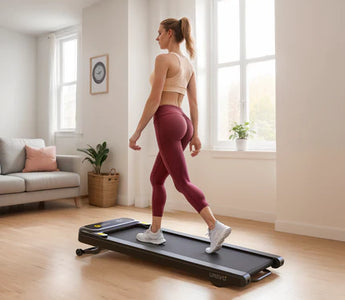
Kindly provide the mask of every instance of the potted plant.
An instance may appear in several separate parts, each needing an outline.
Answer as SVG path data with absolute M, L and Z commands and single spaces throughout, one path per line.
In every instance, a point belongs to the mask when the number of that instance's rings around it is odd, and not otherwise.
M 231 135 L 229 137 L 230 140 L 236 140 L 236 147 L 238 151 L 245 151 L 247 146 L 247 140 L 250 135 L 256 133 L 252 128 L 253 124 L 252 123 L 247 121 L 247 122 L 242 123 L 238 124 L 237 122 L 234 122 L 233 126 L 230 131 Z
M 105 141 L 102 143 L 97 145 L 95 148 L 89 145 L 87 146 L 90 148 L 80 149 L 78 148 L 77 150 L 87 155 L 82 162 L 87 161 L 94 167 L 94 172 L 88 172 L 88 196 L 90 204 L 102 207 L 108 207 L 112 206 L 116 203 L 117 193 L 117 189 L 119 177 L 119 173 L 116 173 L 116 169 L 111 169 L 110 173 L 101 173 L 101 169 L 102 165 L 107 158 L 109 153 L 109 149 Z

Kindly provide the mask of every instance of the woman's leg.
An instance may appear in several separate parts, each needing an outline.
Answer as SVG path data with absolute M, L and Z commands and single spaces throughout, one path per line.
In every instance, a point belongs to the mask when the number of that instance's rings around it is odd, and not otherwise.
M 152 215 L 156 217 L 162 217 L 163 215 L 164 208 L 166 201 L 166 191 L 164 185 L 166 179 L 169 174 L 162 160 L 160 153 L 158 153 L 150 175 L 150 180 L 152 187 Z
M 152 216 L 152 219 L 151 230 L 154 234 L 155 233 L 160 230 L 161 227 L 162 217 Z
M 152 232 L 156 232 L 161 228 L 161 224 L 164 208 L 166 201 L 166 193 L 164 185 L 166 179 L 169 173 L 162 160 L 161 153 L 158 153 L 151 174 L 150 179 L 152 186 L 153 191 L 152 194 L 152 223 L 151 228 Z M 184 151 L 190 141 L 191 137 L 193 133 L 193 129 L 190 120 L 187 119 L 186 121 L 187 125 L 186 130 L 183 129 L 185 133 L 183 137 L 179 143 L 182 147 L 182 151 Z M 215 219 L 209 207 L 207 206 L 200 211 L 201 215 L 210 228 L 213 228 L 215 223 Z M 189 181 L 188 173 L 187 175 L 188 181 Z M 182 152 L 183 157 L 184 159 L 184 155 Z M 188 125 L 188 120 L 190 123 Z
M 150 179 L 152 187 L 152 220 L 151 231 L 154 232 L 158 231 L 161 227 L 162 218 L 166 201 L 166 193 L 164 185 L 166 179 L 169 174 L 162 160 L 160 153 L 158 153 L 151 174 Z M 207 205 L 200 213 L 200 214 L 211 229 L 213 228 L 215 223 L 215 219 L 209 207 Z M 182 149 L 185 150 L 190 140 L 189 135 L 191 134 L 187 133 L 181 141 Z
M 208 226 L 209 230 L 213 230 L 215 226 L 216 222 L 216 219 L 213 214 L 209 206 L 207 206 L 200 211 L 200 215 L 204 220 Z
M 205 206 L 199 213 L 202 218 L 203 218 L 207 225 L 210 230 L 214 229 L 216 221 L 216 219 L 213 214 L 210 207 L 209 206 Z M 191 133 L 193 129 L 191 121 L 187 118 L 186 120 L 188 129 L 186 133 L 186 134 L 181 141 L 182 147 L 184 151 L 185 149 L 189 143 L 191 138 Z
M 150 179 L 152 186 L 152 222 L 150 228 L 144 232 L 137 234 L 136 239 L 142 242 L 156 244 L 161 244 L 165 242 L 163 234 L 160 229 L 164 207 L 166 200 L 166 193 L 164 185 L 165 180 L 168 176 L 168 172 L 165 167 L 160 156 L 160 152 L 158 154 L 151 172 Z
M 152 187 L 152 216 L 151 231 L 155 233 L 161 228 L 161 224 L 164 208 L 166 201 L 166 191 L 164 185 L 164 183 L 168 175 L 169 175 L 167 169 L 166 169 L 159 153 L 158 152 L 151 174 L 150 179 Z
M 193 134 L 193 128 L 190 120 L 181 114 L 176 113 L 174 114 L 169 114 L 160 118 L 155 124 L 157 140 L 160 151 L 160 155 L 165 166 L 173 180 L 176 188 L 179 192 L 181 192 L 198 213 L 208 205 L 201 190 L 191 183 L 189 177 L 183 151 L 190 141 Z

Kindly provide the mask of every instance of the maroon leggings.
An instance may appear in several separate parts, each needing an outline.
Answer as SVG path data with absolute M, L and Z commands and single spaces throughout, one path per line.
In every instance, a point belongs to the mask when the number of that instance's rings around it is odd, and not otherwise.
M 154 116 L 154 124 L 159 151 L 152 170 L 150 178 L 153 190 L 152 199 L 152 208 L 153 216 L 162 217 L 164 208 L 166 201 L 166 193 L 164 183 L 169 174 L 172 178 L 176 189 L 181 192 L 198 213 L 205 207 L 208 206 L 202 191 L 190 182 L 184 155 L 183 151 L 191 140 L 193 133 L 193 128 L 191 120 L 184 114 L 181 108 L 173 105 L 163 105 L 159 107 Z

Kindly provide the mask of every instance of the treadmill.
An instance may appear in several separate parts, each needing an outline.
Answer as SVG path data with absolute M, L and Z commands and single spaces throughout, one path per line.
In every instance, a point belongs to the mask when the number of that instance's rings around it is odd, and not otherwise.
M 97 254 L 103 249 L 111 250 L 141 258 L 154 262 L 183 269 L 187 271 L 209 279 L 216 286 L 221 287 L 229 285 L 245 286 L 252 282 L 259 281 L 272 273 L 267 268 L 277 268 L 283 265 L 284 259 L 279 256 L 237 246 L 224 243 L 221 249 L 215 253 L 208 254 L 204 251 L 209 245 L 208 239 L 166 229 L 162 229 L 166 242 L 161 245 L 155 245 L 141 242 L 135 239 L 137 234 L 149 228 L 149 224 L 128 218 L 120 218 L 83 226 L 79 230 L 78 241 L 94 246 L 87 249 L 77 249 L 76 253 L 79 257 L 85 253 L 92 254 Z

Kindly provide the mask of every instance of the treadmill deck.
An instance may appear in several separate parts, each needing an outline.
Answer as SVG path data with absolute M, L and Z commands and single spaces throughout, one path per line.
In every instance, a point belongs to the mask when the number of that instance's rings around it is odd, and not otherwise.
M 208 254 L 204 251 L 209 245 L 208 239 L 166 229 L 162 229 L 166 242 L 161 245 L 155 245 L 141 242 L 135 239 L 137 234 L 146 230 L 150 225 L 131 219 L 125 218 L 116 219 L 84 226 L 79 229 L 79 241 L 96 247 L 85 250 L 77 249 L 77 254 L 82 256 L 82 253 L 98 253 L 100 249 L 107 249 L 116 251 L 127 254 L 139 256 L 157 262 L 196 271 L 201 275 L 206 275 L 216 286 L 223 286 L 231 283 L 236 285 L 243 286 L 253 281 L 252 276 L 262 272 L 267 272 L 257 280 L 260 280 L 271 273 L 266 268 L 270 267 L 277 268 L 284 264 L 284 259 L 278 256 L 250 249 L 228 244 L 223 244 L 222 248 L 215 253 Z

